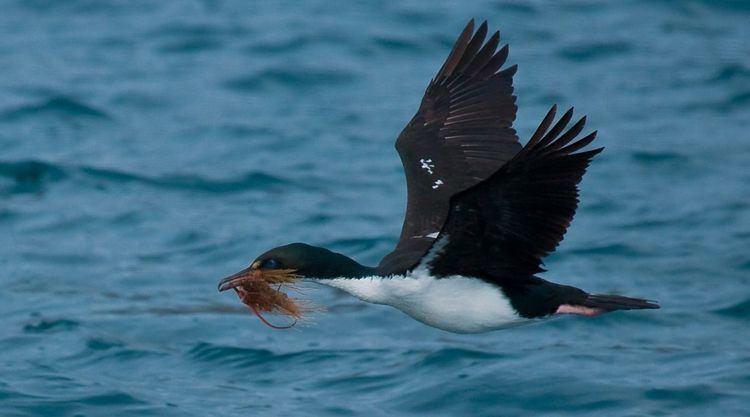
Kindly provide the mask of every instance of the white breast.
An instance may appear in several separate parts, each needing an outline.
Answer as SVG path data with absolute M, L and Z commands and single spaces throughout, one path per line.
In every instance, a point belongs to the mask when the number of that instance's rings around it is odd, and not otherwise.
M 456 276 L 437 279 L 428 275 L 424 269 L 418 269 L 406 276 L 380 277 L 370 277 L 354 279 L 342 278 L 315 280 L 320 283 L 341 289 L 365 301 L 393 306 L 425 324 L 451 332 L 462 333 L 480 333 L 534 322 L 518 315 L 500 289 L 479 279 Z

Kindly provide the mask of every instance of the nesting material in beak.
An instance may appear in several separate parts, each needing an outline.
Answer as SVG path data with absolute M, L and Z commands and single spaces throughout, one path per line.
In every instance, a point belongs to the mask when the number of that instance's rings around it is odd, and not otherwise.
M 281 291 L 285 288 L 295 290 L 294 284 L 300 277 L 292 270 L 265 270 L 248 268 L 224 279 L 219 284 L 219 291 L 234 289 L 240 299 L 262 322 L 270 327 L 278 329 L 290 328 L 303 316 L 304 308 L 293 298 Z M 290 326 L 276 326 L 267 321 L 261 313 L 273 313 L 285 315 L 295 319 Z

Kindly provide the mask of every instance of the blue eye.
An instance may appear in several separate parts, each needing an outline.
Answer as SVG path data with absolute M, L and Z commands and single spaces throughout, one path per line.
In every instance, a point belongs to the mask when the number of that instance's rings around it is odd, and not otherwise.
M 278 269 L 282 266 L 281 265 L 279 261 L 273 258 L 269 258 L 269 259 L 264 260 L 261 265 L 261 269 Z

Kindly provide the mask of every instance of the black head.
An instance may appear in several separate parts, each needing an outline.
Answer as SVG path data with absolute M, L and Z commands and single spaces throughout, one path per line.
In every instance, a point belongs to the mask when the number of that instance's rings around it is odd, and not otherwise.
M 354 278 L 373 274 L 375 269 L 363 266 L 347 256 L 323 248 L 301 243 L 293 243 L 272 249 L 262 254 L 255 259 L 248 268 L 222 280 L 219 284 L 220 291 L 232 288 L 244 277 L 252 275 L 259 279 L 271 271 L 286 271 L 300 278 L 309 278 L 324 279 L 340 277 L 349 277 Z
M 251 264 L 251 268 L 260 269 L 287 269 L 294 270 L 299 276 L 314 278 L 323 278 L 326 273 L 332 257 L 342 256 L 326 249 L 302 243 L 293 243 L 269 250 L 257 257 Z

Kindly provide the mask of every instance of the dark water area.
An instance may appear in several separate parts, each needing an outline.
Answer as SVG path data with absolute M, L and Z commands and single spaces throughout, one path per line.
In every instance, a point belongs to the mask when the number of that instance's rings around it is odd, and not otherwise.
M 435 2 L 256 2 L 223 0 L 183 1 L 9 0 L 0 14 L 0 355 L 0 416 L 417 416 L 740 416 L 750 409 L 750 9 L 745 1 L 524 2 L 520 1 Z M 308 288 L 306 296 L 329 311 L 313 314 L 311 322 L 288 331 L 268 330 L 230 295 L 216 292 L 216 280 L 247 265 L 260 251 L 298 240 L 325 246 L 373 265 L 395 245 L 405 203 L 405 182 L 393 141 L 416 109 L 425 86 L 444 59 L 456 35 L 470 17 L 487 18 L 511 46 L 509 63 L 520 65 L 515 81 L 519 110 L 516 126 L 524 143 L 551 104 L 577 107 L 606 148 L 582 182 L 582 204 L 561 248 L 547 260 L 546 278 L 597 292 L 614 292 L 660 300 L 662 310 L 554 320 L 543 324 L 480 335 L 460 336 L 427 327 L 388 307 L 365 304 L 326 288 Z

